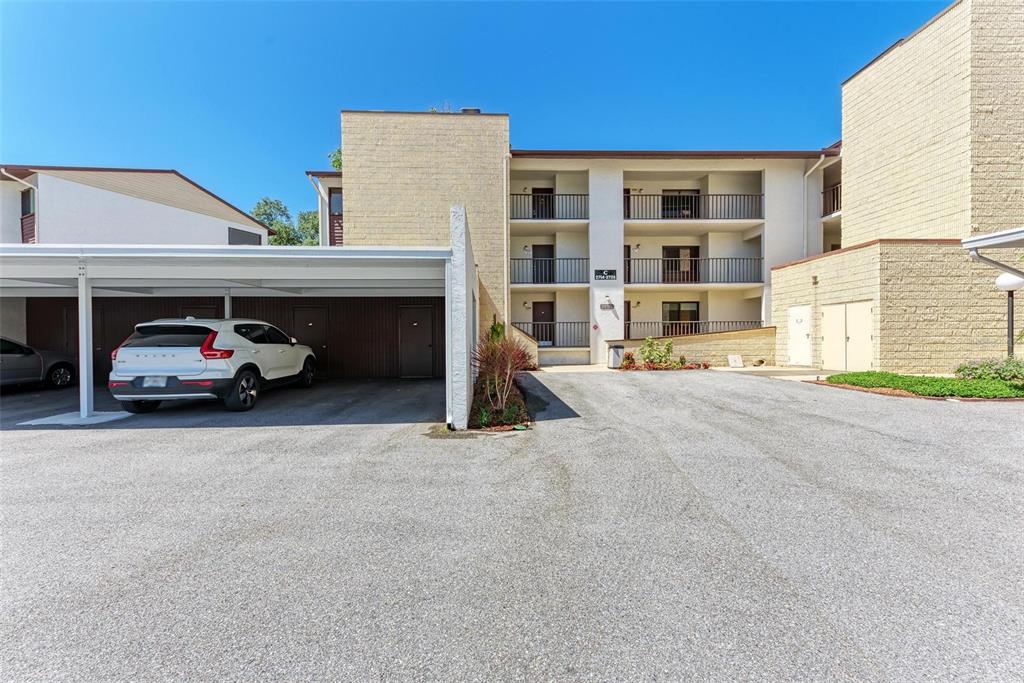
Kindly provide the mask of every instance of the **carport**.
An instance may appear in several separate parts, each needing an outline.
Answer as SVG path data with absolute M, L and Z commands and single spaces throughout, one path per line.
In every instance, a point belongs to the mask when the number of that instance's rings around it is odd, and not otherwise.
M 470 355 L 476 336 L 477 279 L 462 207 L 452 207 L 452 247 L 283 247 L 255 246 L 0 245 L 0 296 L 33 300 L 72 297 L 76 305 L 76 328 L 79 372 L 79 420 L 94 418 L 94 381 L 96 374 L 94 318 L 98 300 L 118 296 L 118 307 L 143 306 L 147 299 L 194 301 L 193 311 L 201 315 L 231 317 L 233 312 L 252 318 L 281 309 L 285 302 L 298 303 L 309 301 L 339 310 L 366 310 L 348 318 L 350 325 L 333 325 L 330 334 L 347 335 L 348 348 L 385 346 L 394 341 L 375 338 L 362 322 L 415 307 L 423 310 L 438 330 L 430 340 L 433 368 L 429 375 L 446 377 L 446 418 L 452 428 L 465 428 L 472 391 Z

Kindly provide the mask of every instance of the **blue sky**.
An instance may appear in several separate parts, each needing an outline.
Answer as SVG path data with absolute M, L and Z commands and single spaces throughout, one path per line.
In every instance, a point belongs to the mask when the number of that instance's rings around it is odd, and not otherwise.
M 939 12 L 947 2 L 689 3 L 406 3 L 64 3 L 0 1 L 0 162 L 17 163 L 175 168 L 246 210 L 263 194 L 283 199 L 293 211 L 316 206 L 304 170 L 329 167 L 325 155 L 339 143 L 339 111 L 344 108 L 422 110 L 447 103 L 510 113 L 513 147 L 638 149 L 821 148 L 840 137 L 840 83 L 877 54 Z

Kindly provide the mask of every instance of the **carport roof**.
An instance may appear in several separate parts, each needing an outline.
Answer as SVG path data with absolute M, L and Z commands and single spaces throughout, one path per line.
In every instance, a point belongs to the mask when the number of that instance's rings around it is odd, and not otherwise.
M 978 235 L 961 241 L 964 248 L 969 250 L 983 248 L 1024 248 L 1024 227 L 1016 228 L 994 233 Z
M 74 295 L 80 273 L 87 276 L 96 290 L 129 295 L 155 295 L 218 294 L 228 290 L 237 295 L 259 296 L 314 294 L 360 296 L 443 296 L 445 283 L 445 265 L 452 253 L 448 247 L 300 247 L 272 246 L 0 245 L 0 286 L 6 295 Z

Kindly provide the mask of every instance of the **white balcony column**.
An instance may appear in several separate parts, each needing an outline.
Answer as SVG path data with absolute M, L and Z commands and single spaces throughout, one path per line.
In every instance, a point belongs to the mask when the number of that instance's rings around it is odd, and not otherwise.
M 84 263 L 80 263 L 78 271 L 78 361 L 79 395 L 80 405 L 79 414 L 81 418 L 88 418 L 94 414 L 94 385 L 93 342 L 92 286 Z
M 224 290 L 224 318 L 229 320 L 232 316 L 232 302 L 231 291 L 229 287 Z
M 607 168 L 593 167 L 589 170 L 590 223 L 588 236 L 590 297 L 590 333 L 591 363 L 602 363 L 606 361 L 607 351 L 607 340 L 624 339 L 624 269 L 623 256 L 624 234 L 623 207 L 623 170 L 618 167 Z M 595 280 L 595 271 L 614 271 L 615 279 Z

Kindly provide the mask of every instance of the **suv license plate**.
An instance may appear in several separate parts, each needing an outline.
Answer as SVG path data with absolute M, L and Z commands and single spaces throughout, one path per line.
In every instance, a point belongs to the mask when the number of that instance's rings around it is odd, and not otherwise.
M 166 387 L 167 379 L 165 376 L 148 376 L 143 378 L 143 387 L 157 387 L 161 388 Z

